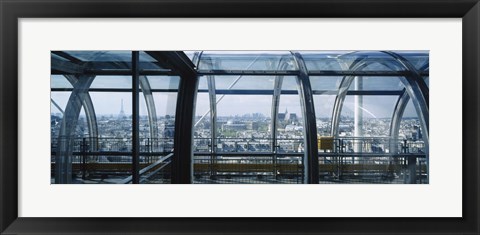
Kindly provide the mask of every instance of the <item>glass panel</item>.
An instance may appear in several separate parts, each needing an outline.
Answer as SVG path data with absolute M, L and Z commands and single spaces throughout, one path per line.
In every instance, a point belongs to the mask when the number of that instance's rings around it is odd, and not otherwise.
M 111 139 L 119 140 L 121 142 L 128 139 L 131 143 L 132 109 L 132 96 L 130 92 L 90 92 L 90 95 L 95 108 L 95 112 L 97 116 L 99 138 L 103 138 L 107 141 Z M 105 147 L 104 151 L 131 151 L 131 146 L 124 144 L 118 145 L 110 145 Z
M 325 91 L 337 91 L 344 77 L 342 76 L 310 76 L 310 81 L 312 89 L 312 90 Z
M 415 109 L 412 101 L 410 100 L 407 105 L 405 109 L 404 114 L 401 121 L 399 131 L 399 136 L 398 136 L 400 140 L 406 139 L 407 140 L 419 141 L 423 142 L 422 139 L 422 132 L 419 119 Z
M 206 152 L 210 151 L 211 125 L 211 121 L 210 105 L 208 93 L 197 93 L 195 109 L 194 134 L 194 145 L 193 152 Z
M 346 51 L 323 51 L 319 52 L 305 51 L 301 53 L 304 60 L 309 71 L 320 70 L 332 70 L 336 71 L 345 70 L 354 70 L 356 65 L 358 70 L 390 70 L 397 71 L 404 70 L 402 66 L 394 59 L 390 55 L 380 52 L 374 52 L 376 51 L 368 52 L 362 51 L 358 52 Z M 357 63 L 360 61 L 368 67 L 362 66 L 358 67 Z
M 231 90 L 229 89 L 235 90 L 239 89 L 240 90 L 273 90 L 275 77 L 271 76 L 215 76 L 215 85 L 217 90 Z
M 331 136 L 332 114 L 335 101 L 336 95 L 313 95 L 314 100 L 317 129 L 317 134 L 321 136 Z
M 51 88 L 73 88 L 72 84 L 62 75 L 51 75 Z
M 91 88 L 120 88 L 131 89 L 132 87 L 132 77 L 130 76 L 96 76 L 90 87 Z
M 358 96 L 348 95 L 345 100 L 342 108 L 341 117 L 339 125 L 339 136 L 346 137 L 388 137 L 389 135 L 390 123 L 394 108 L 398 99 L 398 96 Z
M 57 142 L 56 138 L 58 138 L 61 124 L 63 117 L 63 113 L 66 107 L 66 105 L 70 96 L 71 92 L 51 92 L 51 105 L 51 138 L 52 144 Z
M 363 90 L 370 91 L 395 91 L 395 90 L 399 91 L 403 89 L 404 87 L 402 83 L 401 82 L 399 77 L 367 77 L 363 76 L 365 77 L 355 77 L 352 83 L 349 88 L 349 90 L 355 90 L 359 91 Z M 357 85 L 358 82 L 362 82 L 361 83 Z
M 200 61 L 199 69 L 204 70 L 285 70 L 297 70 L 293 57 L 290 52 L 286 51 L 274 52 L 276 51 L 207 51 L 202 54 Z
M 146 165 L 140 168 L 140 183 L 144 183 L 148 184 L 155 183 L 170 183 L 170 176 L 171 168 L 170 163 L 173 156 L 175 129 L 175 116 L 177 97 L 177 92 L 153 92 L 151 96 L 145 96 L 144 93 L 140 93 L 141 98 L 140 107 L 140 162 Z M 159 84 L 163 86 L 158 88 L 170 88 L 176 90 L 178 89 L 178 81 L 174 87 L 172 83 L 164 84 Z M 157 80 L 176 81 L 179 77 L 157 77 Z M 147 102 L 152 102 L 149 113 Z M 172 87 L 165 87 L 167 85 Z
M 272 95 L 251 95 L 247 96 L 237 95 L 226 95 L 221 99 L 222 95 L 217 95 L 217 130 L 219 134 L 218 138 L 220 143 L 226 141 L 226 139 L 236 139 L 237 141 L 249 139 L 256 140 L 268 140 L 270 137 L 270 132 L 269 127 L 271 124 L 271 109 Z M 238 146 L 237 151 L 242 152 L 247 150 Z
M 199 78 L 198 85 L 198 89 L 201 90 L 208 90 L 208 86 L 207 77 L 209 76 L 202 76 L 200 77 Z
M 282 94 L 280 97 L 277 131 L 277 153 L 289 153 L 304 152 L 304 120 L 303 118 L 299 94 Z M 287 77 L 283 79 L 282 86 L 282 91 L 291 90 L 297 90 L 296 77 Z
M 61 56 L 59 56 L 53 53 L 51 53 L 51 57 L 57 59 L 64 61 L 70 61 L 68 59 Z
M 147 76 L 149 83 L 152 89 L 171 89 L 175 90 L 178 89 L 179 84 L 180 80 L 180 77 L 176 76 Z
M 429 67 L 429 51 L 396 51 L 394 52 L 400 55 L 406 59 L 418 70 L 424 70 Z
M 336 71 L 345 70 L 348 68 L 349 64 L 340 59 L 342 55 L 345 55 L 352 52 L 348 51 L 319 51 L 321 52 L 313 51 L 303 51 L 301 53 L 307 68 L 307 70 L 311 71 L 318 70 L 331 70 Z
M 131 51 L 63 51 L 66 53 L 84 62 L 94 61 L 113 62 L 127 62 L 131 61 L 132 57 L 132 55 Z

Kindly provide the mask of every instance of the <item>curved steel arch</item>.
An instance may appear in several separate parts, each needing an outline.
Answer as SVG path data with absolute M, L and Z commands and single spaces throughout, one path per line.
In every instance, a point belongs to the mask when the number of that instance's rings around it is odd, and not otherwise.
M 150 138 L 155 139 L 153 138 L 158 138 L 158 134 L 157 115 L 156 110 L 155 103 L 151 89 L 150 83 L 149 82 L 147 76 L 140 76 L 139 79 L 140 87 L 144 96 L 147 108 L 148 115 L 149 119 L 150 133 Z M 153 141 L 152 139 L 152 143 L 158 144 L 158 141 Z
M 343 104 L 350 86 L 356 76 L 344 76 L 340 85 L 338 89 L 338 93 L 336 98 L 332 112 L 331 137 L 338 137 L 338 129 L 340 118 L 341 113 L 343 106 Z M 383 63 L 379 61 L 374 61 L 364 60 L 369 57 L 361 56 L 363 57 L 358 58 L 347 68 L 346 64 L 343 66 L 348 69 L 353 71 L 357 71 L 362 69 L 374 63 L 379 63 L 393 70 L 390 65 Z
M 300 95 L 300 100 L 305 121 L 304 134 L 306 141 L 304 149 L 305 156 L 304 165 L 304 173 L 305 177 L 304 182 L 310 184 L 319 184 L 319 165 L 317 140 L 317 132 L 315 110 L 313 99 L 313 93 L 311 86 L 307 68 L 302 56 L 299 52 L 291 52 L 299 70 L 299 73 L 297 81 L 298 90 Z
M 402 119 L 404 112 L 409 100 L 410 100 L 410 96 L 408 96 L 408 94 L 404 89 L 402 93 L 403 94 L 398 97 L 397 103 L 393 112 L 391 124 L 390 122 L 390 138 L 395 141 L 393 142 L 395 143 L 397 142 L 398 136 L 400 129 L 400 123 Z M 430 65 L 430 64 L 428 60 L 416 71 L 425 71 L 429 69 Z M 390 150 L 397 152 L 397 144 L 393 145 L 391 144 Z
M 410 99 L 409 95 L 406 91 L 406 89 L 403 89 L 402 93 L 399 97 L 397 101 L 393 112 L 391 121 L 390 126 L 390 132 L 389 134 L 391 142 L 390 143 L 390 153 L 394 154 L 399 152 L 398 147 L 398 138 L 401 121 L 406 107 Z
M 421 129 L 423 131 L 422 138 L 424 142 L 425 148 L 427 180 L 429 183 L 429 90 L 423 78 L 419 73 L 419 72 L 408 60 L 401 56 L 393 52 L 385 51 L 382 52 L 391 56 L 396 60 L 406 69 L 412 73 L 401 80 L 406 82 L 405 89 L 412 101 L 416 110 L 419 121 L 420 121 Z M 401 113 L 403 117 L 403 110 Z
M 400 80 L 404 83 L 405 89 L 412 101 L 417 112 L 418 117 L 420 121 L 421 127 L 424 133 L 422 136 L 426 146 L 428 152 L 429 136 L 429 90 L 423 78 L 412 64 L 407 60 L 403 57 L 393 52 L 383 51 L 392 57 L 400 63 L 406 70 L 410 71 L 410 75 L 407 76 L 403 79 Z
M 335 100 L 334 106 L 332 111 L 331 136 L 335 137 L 336 139 L 338 136 L 338 129 L 339 121 L 344 101 L 346 97 L 349 88 L 351 84 L 356 76 L 345 76 L 342 80 L 342 81 L 338 89 L 338 93 Z M 359 70 L 369 65 L 369 63 L 368 62 L 364 62 L 361 60 L 353 63 L 352 64 L 349 68 L 351 70 Z M 370 63 L 374 63 L 376 62 L 372 62 Z
M 58 140 L 57 152 L 55 158 L 55 184 L 66 184 L 71 183 L 72 173 L 72 161 L 73 143 L 73 139 L 79 116 L 82 106 L 88 94 L 89 88 L 95 77 L 96 76 L 80 75 L 75 84 L 67 105 L 60 129 Z
M 221 99 L 217 102 L 216 95 L 216 91 L 215 80 L 213 75 L 207 75 L 206 77 L 207 81 L 207 85 L 209 101 L 209 105 L 210 109 L 204 114 L 200 118 L 195 125 L 195 126 L 200 123 L 203 118 L 210 113 L 210 154 L 211 162 L 215 164 L 216 160 L 217 144 L 216 146 L 217 138 L 217 114 L 216 105 Z M 198 67 L 201 61 L 201 57 L 203 56 L 203 50 L 194 57 L 192 62 Z M 215 169 L 211 168 L 211 176 L 214 176 L 216 174 Z M 198 93 L 198 86 L 195 92 Z
M 398 145 L 395 143 L 398 143 L 398 138 L 401 121 L 403 117 L 405 109 L 408 104 L 410 100 L 410 98 L 408 94 L 404 88 L 402 92 L 402 93 L 399 97 L 395 106 L 391 121 L 390 127 L 390 131 L 389 135 L 392 142 L 391 141 L 390 147 L 390 151 L 394 153 L 398 153 Z
M 271 127 L 271 145 L 272 153 L 276 153 L 277 149 L 276 145 L 277 143 L 277 137 L 278 117 L 280 100 L 283 81 L 284 75 L 279 75 L 281 76 L 275 76 L 274 83 L 274 87 L 272 99 L 271 116 L 272 120 Z M 288 67 L 288 62 L 284 62 L 285 57 L 282 57 L 279 62 L 277 70 L 283 70 L 287 65 Z
M 98 149 L 98 125 L 95 112 L 94 106 L 91 97 L 89 93 L 85 94 L 85 98 L 82 103 L 84 110 L 86 115 L 90 138 L 89 143 L 90 141 L 90 150 L 95 151 Z M 72 87 L 75 87 L 75 84 L 78 80 L 76 76 L 72 75 L 64 75 L 65 78 L 71 83 Z

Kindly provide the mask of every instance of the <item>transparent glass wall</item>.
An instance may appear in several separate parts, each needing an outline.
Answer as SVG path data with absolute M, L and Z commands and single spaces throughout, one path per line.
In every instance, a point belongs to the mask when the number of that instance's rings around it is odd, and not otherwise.
M 139 62 L 135 64 L 133 51 L 52 51 L 51 100 L 52 183 L 57 168 L 67 171 L 71 165 L 72 183 L 132 183 L 134 138 L 132 124 L 138 120 L 139 156 L 138 171 L 141 183 L 171 183 L 171 162 L 174 157 L 175 122 L 189 117 L 178 119 L 176 109 L 179 91 L 180 75 L 194 68 L 199 76 L 195 103 L 182 103 L 183 107 L 195 109 L 192 123 L 193 183 L 305 183 L 304 169 L 311 156 L 305 156 L 307 144 L 317 144 L 318 151 L 320 183 L 428 183 L 428 105 L 419 100 L 412 100 L 409 95 L 420 97 L 427 94 L 426 90 L 411 89 L 420 77 L 429 87 L 429 51 L 233 51 L 139 52 Z M 306 132 L 305 110 L 312 107 L 301 107 L 306 103 L 304 99 L 313 99 L 316 130 L 314 134 Z M 139 116 L 133 116 L 132 80 L 139 74 Z M 312 91 L 299 91 L 309 85 L 298 79 L 308 79 Z M 72 162 L 64 161 L 56 156 L 72 157 Z M 174 54 L 179 55 L 186 64 L 178 63 Z M 189 138 L 178 134 L 179 139 Z
M 161 183 L 170 183 L 171 168 L 170 164 L 174 149 L 175 121 L 177 97 L 180 77 L 176 76 L 145 76 L 140 78 L 141 89 L 140 100 L 144 102 L 144 110 L 140 109 L 140 131 L 144 128 L 144 135 L 140 135 L 140 158 L 141 168 L 140 173 L 144 169 L 150 169 L 148 173 L 142 175 L 140 183 L 158 184 Z

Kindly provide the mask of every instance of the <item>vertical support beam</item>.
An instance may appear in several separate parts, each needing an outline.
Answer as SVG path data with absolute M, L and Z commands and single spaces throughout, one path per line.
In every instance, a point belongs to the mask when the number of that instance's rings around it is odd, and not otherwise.
M 354 96 L 354 136 L 357 137 L 363 137 L 363 97 L 359 95 L 355 95 L 357 96 Z M 355 88 L 355 90 L 359 91 L 363 90 L 363 78 L 361 77 L 356 77 L 355 84 L 354 82 Z M 354 152 L 359 153 L 363 152 L 363 144 L 360 142 L 355 143 L 354 141 Z
M 279 106 L 280 100 L 281 91 L 283 80 L 283 76 L 276 76 L 274 82 L 274 91 L 272 99 L 272 103 L 271 114 L 272 120 L 271 127 L 272 149 L 271 149 L 273 154 L 276 154 L 276 150 L 277 150 L 276 146 L 277 142 L 276 139 L 277 135 L 278 121 Z
M 209 75 L 208 77 L 207 75 L 207 83 L 209 95 L 210 109 L 210 134 L 211 132 L 210 140 L 211 150 L 210 148 L 211 158 L 211 176 L 215 177 L 216 173 L 216 170 L 212 167 L 216 165 L 216 154 L 217 150 L 216 146 L 217 142 L 217 114 L 216 109 L 217 105 L 216 92 L 215 80 L 214 76 Z
M 276 180 L 277 178 L 277 171 L 276 167 L 277 163 L 277 150 L 279 149 L 277 143 L 277 133 L 278 121 L 278 117 L 280 98 L 283 80 L 283 76 L 276 76 L 274 82 L 274 91 L 272 99 L 271 116 L 271 149 L 272 153 L 273 173 Z
M 147 53 L 158 61 L 165 64 L 179 74 L 181 79 L 180 81 L 176 108 L 175 121 L 174 155 L 171 164 L 171 183 L 176 184 L 188 184 L 192 183 L 193 164 L 192 160 L 193 152 L 193 136 L 194 116 L 195 105 L 194 104 L 198 80 L 195 66 L 189 58 L 183 52 L 177 51 L 165 51 L 161 52 L 155 51 L 145 51 Z
M 140 181 L 139 176 L 139 169 L 140 171 L 139 162 L 139 149 L 140 145 L 139 134 L 139 88 L 140 84 L 139 71 L 139 51 L 132 51 L 132 184 L 139 184 Z
M 292 52 L 293 55 L 299 69 L 299 74 L 297 82 L 299 89 L 300 98 L 302 106 L 302 112 L 305 116 L 305 121 L 304 132 L 306 139 L 305 148 L 305 152 L 304 169 L 305 179 L 304 183 L 311 184 L 319 184 L 319 167 L 317 139 L 317 135 L 315 111 L 314 106 L 313 99 L 313 95 L 307 69 L 304 61 L 300 53 L 296 52 Z
M 171 180 L 172 184 L 188 184 L 192 183 L 193 165 L 192 159 L 193 151 L 193 135 L 194 113 L 195 105 L 194 105 L 197 87 L 197 80 L 198 82 L 197 75 L 187 74 L 181 76 L 176 110 L 175 125 L 175 130 L 174 153 L 175 155 L 172 160 L 172 175 Z
M 408 156 L 407 159 L 407 167 L 409 175 L 409 177 L 407 183 L 410 184 L 416 184 L 416 177 L 417 179 L 416 170 L 416 157 L 414 156 Z

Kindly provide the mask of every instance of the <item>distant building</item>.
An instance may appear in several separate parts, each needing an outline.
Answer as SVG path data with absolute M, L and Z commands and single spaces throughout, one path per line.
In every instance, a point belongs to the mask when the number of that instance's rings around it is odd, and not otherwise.
M 292 123 L 298 122 L 298 119 L 296 113 L 290 113 L 289 118 L 289 122 Z
M 243 123 L 242 123 L 238 121 L 229 120 L 227 123 L 223 124 L 222 129 L 222 130 L 226 131 L 227 130 L 239 131 L 248 129 L 247 128 L 247 124 Z

